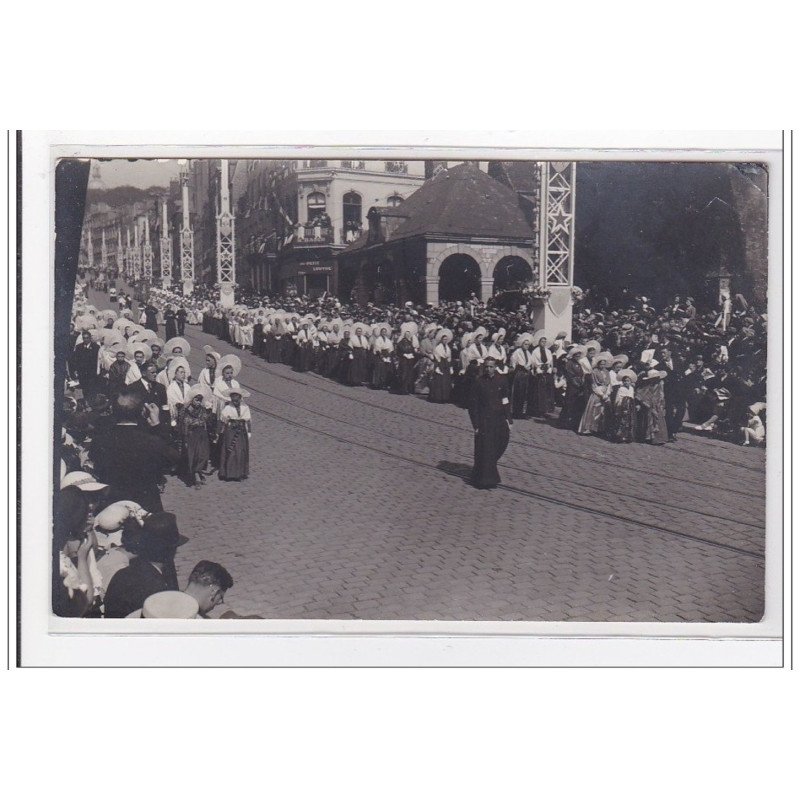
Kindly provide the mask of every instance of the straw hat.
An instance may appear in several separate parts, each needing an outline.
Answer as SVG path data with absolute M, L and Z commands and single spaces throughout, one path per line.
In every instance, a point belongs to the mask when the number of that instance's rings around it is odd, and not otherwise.
M 595 367 L 599 364 L 600 361 L 605 361 L 609 366 L 613 357 L 611 353 L 605 351 L 597 354 L 592 360 L 592 366 Z
M 595 340 L 589 340 L 585 345 L 586 349 L 594 348 L 598 351 L 602 350 L 599 342 Z
M 251 393 L 247 390 L 240 386 L 239 388 L 231 388 L 224 386 L 221 391 L 221 393 L 226 400 L 230 399 L 231 395 L 236 394 L 240 395 L 243 398 L 250 397 Z
M 183 356 L 188 356 L 191 351 L 191 347 L 184 337 L 174 337 L 167 341 L 164 347 L 164 352 L 168 354 L 172 354 L 176 348 L 181 348 L 182 352 L 179 354 Z
M 142 618 L 161 619 L 192 619 L 197 617 L 199 613 L 199 605 L 196 599 L 185 592 L 177 591 L 162 591 L 149 596 L 144 602 L 141 612 Z
M 139 340 L 138 342 L 129 342 L 127 350 L 128 356 L 134 360 L 136 352 L 142 352 L 145 362 L 149 361 L 152 356 L 152 351 L 148 344 Z
M 218 365 L 222 357 L 220 353 L 215 350 L 212 345 L 205 345 L 203 348 L 204 353 L 213 357 Z
M 568 352 L 568 357 L 571 358 L 576 355 L 583 357 L 587 356 L 587 348 L 583 345 L 574 345 Z
M 632 383 L 636 383 L 638 378 L 635 372 L 631 369 L 626 368 L 621 370 L 617 374 L 617 378 L 620 382 L 624 377 L 628 377 Z
M 234 377 L 240 373 L 242 365 L 240 358 L 234 354 L 227 354 L 218 360 L 217 368 L 221 374 L 224 369 L 229 366 L 232 367 Z
M 171 383 L 174 379 L 175 373 L 178 367 L 183 366 L 185 370 L 185 380 L 188 381 L 191 376 L 191 369 L 188 360 L 182 356 L 176 356 L 171 359 L 166 369 L 168 379 Z
M 620 363 L 624 366 L 629 363 L 629 357 L 625 354 L 618 355 L 612 356 L 612 363 Z
M 435 343 L 439 344 L 444 336 L 447 336 L 449 341 L 453 341 L 453 333 L 448 329 L 443 328 L 437 332 L 434 338 Z
M 69 486 L 75 486 L 81 490 L 86 492 L 102 490 L 106 488 L 107 484 L 98 482 L 93 476 L 86 472 L 80 471 L 74 471 L 66 474 L 61 481 L 60 488 L 63 489 Z
M 542 329 L 537 331 L 533 334 L 533 338 L 534 344 L 538 345 L 541 339 L 543 338 L 549 341 L 549 338 L 546 333 L 544 329 Z
M 400 331 L 403 336 L 406 332 L 410 332 L 413 336 L 417 336 L 419 331 L 419 327 L 417 323 L 412 321 L 408 321 L 410 322 L 405 322 L 400 325 Z
M 195 397 L 200 396 L 203 398 L 203 404 L 207 407 L 211 407 L 212 399 L 212 393 L 209 387 L 204 384 L 197 383 L 189 387 L 188 395 L 190 399 L 194 399 Z

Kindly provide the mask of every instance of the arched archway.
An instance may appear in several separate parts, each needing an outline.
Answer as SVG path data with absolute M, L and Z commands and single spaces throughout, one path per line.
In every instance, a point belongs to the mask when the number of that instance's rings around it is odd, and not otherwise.
M 472 257 L 463 253 L 457 253 L 449 256 L 442 261 L 439 270 L 439 301 L 444 302 L 467 299 L 473 291 L 479 297 L 481 290 L 481 271 L 477 261 Z
M 533 272 L 529 263 L 520 256 L 511 255 L 503 257 L 496 265 L 493 272 L 493 293 L 504 291 L 520 291 L 533 282 Z

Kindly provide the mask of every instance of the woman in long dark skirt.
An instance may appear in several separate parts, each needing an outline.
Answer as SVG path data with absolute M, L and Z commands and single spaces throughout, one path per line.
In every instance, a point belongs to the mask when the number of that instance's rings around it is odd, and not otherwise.
M 452 386 L 451 381 L 451 373 L 452 353 L 449 344 L 452 339 L 452 334 L 449 330 L 443 329 L 436 335 L 433 353 L 434 366 L 432 376 L 430 380 L 429 401 L 439 403 L 447 403 L 450 398 Z
M 529 391 L 529 385 L 531 380 L 532 358 L 531 350 L 533 339 L 529 334 L 524 334 L 517 338 L 518 347 L 511 355 L 511 367 L 513 371 L 511 377 L 512 412 L 514 418 L 521 419 L 527 417 L 527 411 Z
M 397 343 L 396 350 L 398 360 L 397 375 L 397 391 L 401 394 L 414 394 L 415 372 L 415 367 L 417 355 L 410 331 L 405 331 L 401 340 Z
M 564 404 L 560 417 L 560 423 L 562 427 L 577 431 L 582 416 L 587 402 L 587 392 L 584 369 L 580 362 L 586 355 L 586 348 L 582 346 L 575 346 L 569 353 L 564 363 L 564 374 L 566 383 Z
M 350 329 L 345 329 L 341 341 L 339 342 L 337 354 L 337 362 L 334 374 L 338 382 L 349 386 L 353 385 L 353 369 L 352 365 L 355 359 L 350 333 Z
M 247 479 L 249 473 L 249 440 L 251 436 L 251 416 L 249 407 L 241 401 L 250 394 L 247 390 L 239 388 L 229 392 L 229 401 L 223 408 L 219 417 L 219 436 L 220 440 L 219 461 L 219 478 L 226 481 Z
M 554 361 L 552 352 L 547 348 L 547 337 L 535 333 L 534 339 L 538 344 L 532 353 L 532 377 L 529 393 L 531 414 L 536 417 L 545 417 L 554 411 L 555 407 Z
M 178 425 L 180 436 L 182 467 L 185 482 L 190 486 L 205 483 L 205 474 L 208 470 L 210 458 L 210 443 L 207 423 L 210 415 L 211 392 L 205 385 L 197 384 L 189 390 L 190 402 L 182 408 L 179 414 Z
M 358 324 L 353 327 L 353 334 L 351 338 L 352 350 L 353 358 L 352 359 L 350 379 L 353 385 L 362 385 L 368 382 L 369 378 L 368 363 L 367 361 L 369 349 L 369 343 L 367 337 L 363 335 L 364 325 Z
M 635 373 L 628 369 L 622 369 L 617 374 L 617 378 L 620 382 L 613 396 L 613 427 L 610 439 L 619 443 L 631 443 L 635 441 L 637 417 L 636 410 L 635 385 L 637 378 Z
M 372 375 L 370 384 L 373 389 L 385 389 L 389 386 L 392 373 L 392 364 L 391 355 L 394 350 L 394 346 L 390 337 L 388 326 L 375 326 L 378 328 L 377 335 L 372 346 Z

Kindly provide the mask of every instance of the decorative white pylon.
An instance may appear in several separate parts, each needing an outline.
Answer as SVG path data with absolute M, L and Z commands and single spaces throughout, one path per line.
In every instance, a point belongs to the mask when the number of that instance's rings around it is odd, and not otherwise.
M 181 249 L 181 277 L 183 284 L 183 293 L 185 297 L 193 292 L 195 275 L 194 252 L 194 237 L 190 222 L 189 195 L 189 172 L 187 167 L 181 174 L 182 200 L 182 221 L 180 241 Z
M 232 307 L 234 303 L 236 280 L 235 257 L 235 220 L 230 208 L 230 196 L 228 166 L 228 159 L 221 159 L 220 199 L 218 212 L 216 216 L 217 228 L 217 274 L 220 287 L 220 300 L 223 307 Z
M 162 202 L 162 222 L 160 242 L 160 267 L 162 288 L 166 290 L 170 288 L 172 280 L 172 243 L 169 232 L 167 200 L 165 197 Z
M 143 258 L 143 276 L 148 285 L 152 282 L 153 274 L 153 252 L 150 240 L 150 235 L 149 216 L 145 213 L 144 220 L 144 229 Z

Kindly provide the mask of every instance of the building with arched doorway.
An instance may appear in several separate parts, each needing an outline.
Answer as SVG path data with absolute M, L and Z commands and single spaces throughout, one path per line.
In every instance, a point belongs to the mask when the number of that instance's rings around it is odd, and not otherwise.
M 345 299 L 353 298 L 361 302 L 412 302 L 436 304 L 450 300 L 465 300 L 473 293 L 484 301 L 499 290 L 533 286 L 536 277 L 535 258 L 536 233 L 516 191 L 496 180 L 474 164 L 464 163 L 448 169 L 442 169 L 400 205 L 373 206 L 367 214 L 368 226 L 367 232 L 339 254 L 339 296 Z

